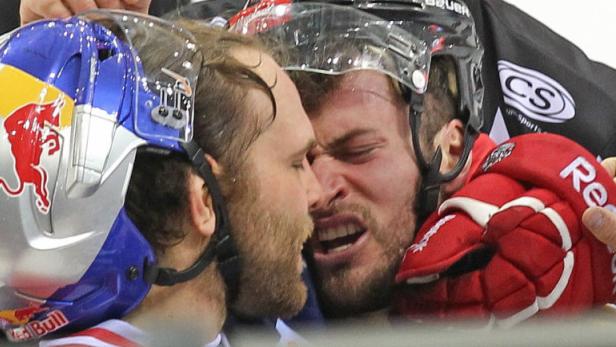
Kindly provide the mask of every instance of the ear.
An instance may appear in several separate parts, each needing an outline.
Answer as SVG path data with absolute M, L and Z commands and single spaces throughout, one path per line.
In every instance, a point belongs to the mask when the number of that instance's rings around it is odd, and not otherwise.
M 440 131 L 435 139 L 442 152 L 442 159 L 440 171 L 443 173 L 451 171 L 458 162 L 463 151 L 464 147 L 464 124 L 459 119 L 455 119 L 448 122 Z
M 213 206 L 212 198 L 206 185 L 203 178 L 191 171 L 188 178 L 188 198 L 190 217 L 189 215 L 189 220 L 193 228 L 199 232 L 202 236 L 211 237 L 215 230 L 216 218 Z M 207 160 L 211 167 L 214 175 L 219 175 L 221 172 L 220 165 L 209 155 L 205 155 Z
M 443 157 L 440 170 L 443 173 L 450 172 L 458 162 L 464 149 L 464 125 L 459 119 L 454 119 L 444 126 L 439 133 L 436 140 L 441 148 Z M 440 203 L 461 188 L 465 183 L 470 169 L 470 165 L 472 161 L 472 151 L 468 157 L 464 166 L 459 175 L 449 182 L 444 183 L 441 187 Z

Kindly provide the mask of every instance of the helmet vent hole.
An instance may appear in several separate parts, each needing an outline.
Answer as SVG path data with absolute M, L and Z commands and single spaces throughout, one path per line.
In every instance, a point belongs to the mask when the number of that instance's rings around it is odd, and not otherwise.
M 99 61 L 104 61 L 109 58 L 116 54 L 115 53 L 114 50 L 107 48 L 99 48 L 98 51 L 98 57 Z

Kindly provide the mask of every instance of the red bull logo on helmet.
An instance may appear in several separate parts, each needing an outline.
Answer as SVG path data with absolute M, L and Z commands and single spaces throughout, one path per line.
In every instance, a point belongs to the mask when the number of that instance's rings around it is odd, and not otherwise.
M 14 162 L 14 169 L 18 183 L 16 187 L 10 187 L 4 178 L 0 176 L 0 186 L 6 194 L 13 197 L 20 196 L 24 191 L 26 185 L 31 185 L 37 198 L 36 204 L 41 213 L 48 213 L 50 205 L 49 194 L 47 186 L 48 172 L 40 165 L 41 157 L 44 151 L 50 156 L 55 154 L 60 148 L 60 142 L 57 130 L 59 123 L 59 112 L 64 104 L 62 98 L 46 104 L 29 103 L 20 107 L 6 117 L 3 125 L 6 132 L 5 139 L 9 142 Z
M 0 106 L 0 118 L 4 134 L 0 140 L 4 151 L 0 153 L 0 158 L 13 157 L 13 175 L 7 175 L 7 170 L 0 171 L 0 192 L 12 197 L 16 197 L 30 193 L 34 194 L 36 205 L 39 211 L 44 214 L 48 213 L 51 205 L 49 189 L 47 184 L 49 180 L 49 173 L 41 160 L 43 156 L 51 157 L 60 155 L 61 143 L 60 129 L 69 125 L 74 102 L 58 89 L 33 77 L 22 71 L 7 65 L 0 65 L 0 95 L 2 102 Z
M 44 319 L 31 321 L 24 325 L 12 329 L 8 329 L 6 332 L 8 339 L 15 342 L 28 340 L 41 337 L 53 332 L 67 325 L 69 321 L 62 311 L 58 310 L 54 310 L 47 314 Z

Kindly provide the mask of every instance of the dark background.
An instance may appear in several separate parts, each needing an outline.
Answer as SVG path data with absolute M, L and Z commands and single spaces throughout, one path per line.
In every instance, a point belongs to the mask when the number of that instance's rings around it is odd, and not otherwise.
M 0 34 L 3 34 L 15 28 L 19 25 L 19 0 L 0 0 L 2 3 L 0 6 Z

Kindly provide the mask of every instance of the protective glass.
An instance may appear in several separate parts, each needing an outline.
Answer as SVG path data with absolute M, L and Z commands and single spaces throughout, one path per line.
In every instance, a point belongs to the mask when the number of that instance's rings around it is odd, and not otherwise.
M 244 1 L 232 0 L 203 0 L 201 1 L 192 1 L 187 4 L 179 6 L 176 9 L 165 14 L 163 18 L 170 20 L 176 20 L 184 18 L 200 21 L 202 23 L 211 26 L 226 27 L 229 19 L 235 15 L 244 8 Z
M 282 52 L 276 52 L 282 59 L 281 63 L 285 69 L 337 75 L 357 70 L 376 70 L 393 78 L 418 93 L 422 93 L 426 90 L 430 59 L 429 50 L 426 43 L 391 22 L 352 8 L 320 3 L 304 3 L 292 4 L 270 1 L 266 5 L 260 4 L 250 11 L 244 11 L 230 20 L 231 30 L 245 34 L 257 34 Z
M 93 11 L 80 15 L 82 19 L 100 24 L 120 38 L 130 49 L 134 56 L 132 72 L 140 90 L 135 95 L 134 123 L 136 132 L 145 137 L 160 137 L 171 140 L 188 141 L 192 139 L 194 94 L 202 58 L 198 51 L 196 43 L 190 32 L 175 24 L 150 17 L 119 11 Z

